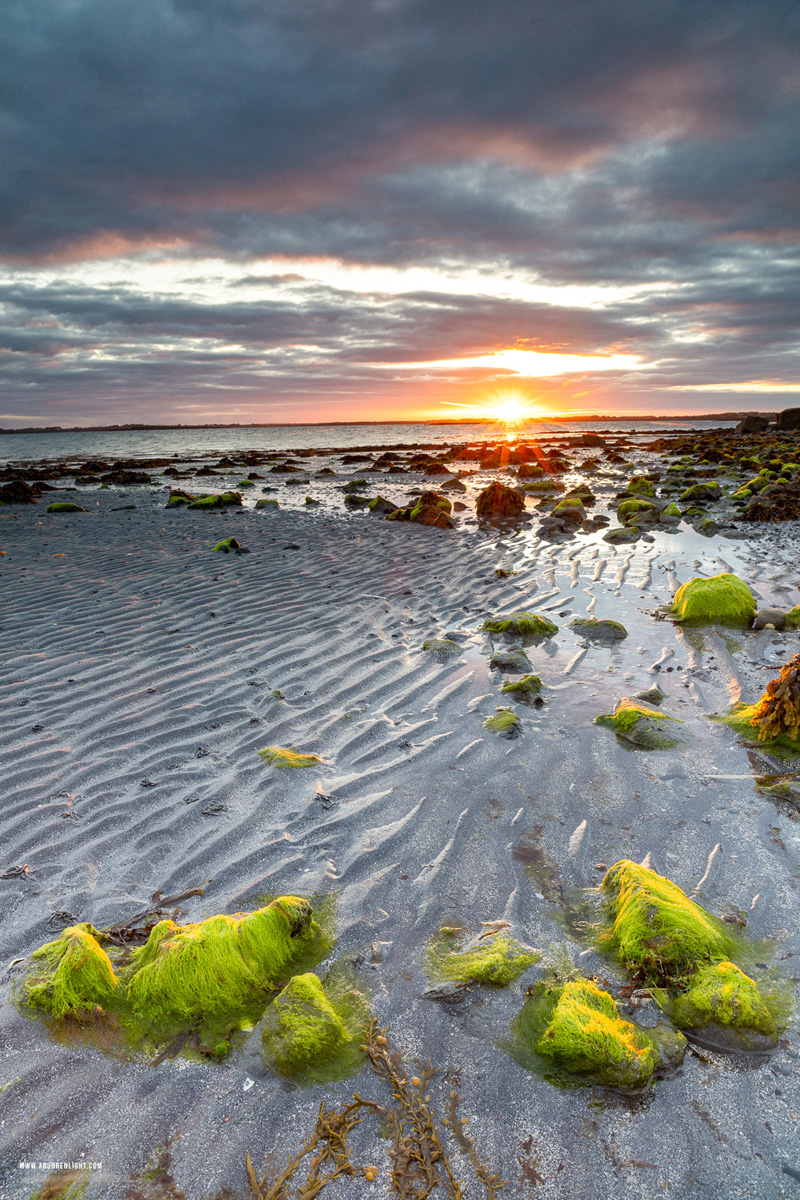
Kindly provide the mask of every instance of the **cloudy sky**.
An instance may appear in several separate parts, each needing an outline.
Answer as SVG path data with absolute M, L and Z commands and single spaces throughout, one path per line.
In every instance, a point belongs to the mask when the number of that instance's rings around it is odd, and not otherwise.
M 544 411 L 662 412 L 779 409 L 800 403 L 798 229 L 800 210 L 800 4 L 788 0 L 6 0 L 0 36 L 0 422 L 6 426 L 113 422 L 310 421 L 477 415 L 513 394 Z

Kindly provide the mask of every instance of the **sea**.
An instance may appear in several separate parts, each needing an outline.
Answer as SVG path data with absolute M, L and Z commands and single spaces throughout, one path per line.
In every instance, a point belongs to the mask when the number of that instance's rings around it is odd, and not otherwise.
M 93 429 L 60 432 L 0 433 L 0 465 L 42 461 L 79 462 L 88 459 L 114 460 L 125 459 L 171 458 L 185 462 L 249 451 L 281 453 L 304 449 L 343 451 L 421 445 L 432 448 L 504 437 L 525 437 L 594 432 L 625 436 L 653 437 L 660 433 L 682 430 L 735 427 L 736 421 L 704 421 L 688 417 L 677 421 L 639 418 L 629 421 L 535 421 L 517 427 L 495 422 L 459 424 L 402 423 L 360 424 L 300 424 L 265 426 L 235 426 L 219 428 Z

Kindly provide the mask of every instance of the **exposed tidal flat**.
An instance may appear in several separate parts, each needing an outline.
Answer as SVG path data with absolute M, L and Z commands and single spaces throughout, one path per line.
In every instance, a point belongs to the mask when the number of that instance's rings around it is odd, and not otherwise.
M 711 717 L 755 702 L 800 647 L 790 613 L 798 601 L 798 521 L 741 521 L 752 500 L 794 495 L 793 455 L 766 434 L 741 443 L 729 432 L 668 449 L 615 428 L 585 446 L 578 431 L 554 431 L 526 463 L 503 442 L 446 458 L 451 437 L 415 462 L 413 446 L 376 465 L 385 450 L 326 453 L 255 453 L 252 448 L 145 461 L 71 461 L 56 475 L 57 450 L 2 478 L 47 486 L 30 502 L 0 508 L 3 784 L 0 897 L 3 964 L 24 958 L 80 921 L 102 932 L 162 914 L 182 924 L 255 909 L 277 896 L 302 896 L 326 914 L 335 944 L 310 971 L 348 970 L 400 1058 L 401 1079 L 424 1081 L 453 1173 L 470 1197 L 488 1195 L 448 1111 L 453 1091 L 479 1161 L 506 1183 L 504 1197 L 787 1197 L 800 1188 L 800 1041 L 792 1015 L 776 1044 L 744 1054 L 693 1036 L 682 1062 L 643 1089 L 556 1085 L 508 1047 L 528 992 L 554 971 L 589 978 L 638 1029 L 652 1028 L 662 1010 L 630 968 L 600 950 L 590 927 L 607 869 L 619 861 L 645 862 L 753 948 L 753 970 L 793 990 L 798 982 L 799 762 Z M 3 1196 L 27 1200 L 50 1172 L 20 1169 L 19 1162 L 99 1161 L 86 1197 L 247 1195 L 246 1151 L 259 1175 L 281 1169 L 313 1130 L 321 1102 L 340 1111 L 358 1095 L 385 1106 L 391 1091 L 368 1062 L 356 1076 L 320 1083 L 289 1078 L 264 1059 L 260 1023 L 214 1055 L 185 1043 L 164 1054 L 134 1050 L 96 1022 L 59 1029 L 13 1004 L 24 962 L 3 975 Z M 378 1171 L 334 1179 L 327 1196 L 391 1195 L 392 1138 L 364 1114 L 350 1135 L 352 1162 Z M 680 623 L 670 606 L 684 583 L 734 574 L 769 621 L 734 607 L 732 619 Z M 442 938 L 459 950 L 513 939 L 523 948 L 499 956 L 503 976 L 474 983 L 442 968 Z M 451 528 L 395 519 L 345 500 L 378 496 L 413 513 L 424 491 L 448 500 Z M 520 493 L 523 518 L 505 526 L 477 521 L 476 498 L 494 481 Z M 187 504 L 166 508 L 172 488 L 191 495 L 237 493 L 241 502 L 189 512 Z M 644 711 L 650 746 L 631 738 L 630 704 Z M 51 502 L 73 503 L 85 511 L 46 513 Z M 247 554 L 212 550 L 232 537 Z M 308 757 L 287 768 L 276 751 Z M 125 482 L 124 471 L 145 474 L 151 482 Z

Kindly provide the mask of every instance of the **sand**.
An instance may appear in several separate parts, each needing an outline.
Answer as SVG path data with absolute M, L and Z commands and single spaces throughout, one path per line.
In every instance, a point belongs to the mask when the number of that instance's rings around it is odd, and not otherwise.
M 563 921 L 563 898 L 600 882 L 603 864 L 649 856 L 654 866 L 719 915 L 744 915 L 751 936 L 775 940 L 774 959 L 785 979 L 798 976 L 799 822 L 755 786 L 775 765 L 706 718 L 740 698 L 753 700 L 798 646 L 798 634 L 682 630 L 653 614 L 687 578 L 732 569 L 748 582 L 761 604 L 788 607 L 796 602 L 798 538 L 794 522 L 752 540 L 705 539 L 687 530 L 616 548 L 592 534 L 553 545 L 531 534 L 480 530 L 468 511 L 454 531 L 413 527 L 342 511 L 341 495 L 313 511 L 197 513 L 164 510 L 164 488 L 70 492 L 90 512 L 49 517 L 40 505 L 4 509 L 0 521 L 3 791 L 0 897 L 3 963 L 25 956 L 74 918 L 106 928 L 148 909 L 152 895 L 205 889 L 182 903 L 183 921 L 246 908 L 268 893 L 337 894 L 337 955 L 352 960 L 411 1072 L 430 1058 L 440 1070 L 430 1101 L 438 1109 L 455 1083 L 483 1158 L 509 1183 L 503 1197 L 775 1197 L 796 1195 L 800 1170 L 800 1040 L 792 1025 L 776 1053 L 746 1061 L 708 1050 L 688 1054 L 682 1069 L 636 1102 L 585 1089 L 561 1090 L 522 1070 L 498 1045 L 540 966 L 503 991 L 475 988 L 453 1006 L 425 997 L 424 945 L 440 926 L 505 919 L 520 940 L 606 979 L 615 992 L 626 979 L 569 933 Z M 312 1127 L 319 1104 L 381 1094 L 367 1067 L 355 1081 L 303 1089 L 266 1072 L 252 1037 L 222 1065 L 185 1059 L 123 1061 L 90 1045 L 60 1044 L 12 1006 L 6 971 L 0 1022 L 3 1050 L 2 1198 L 27 1199 L 48 1173 L 39 1162 L 100 1161 L 86 1197 L 120 1198 L 157 1149 L 169 1143 L 174 1187 L 195 1200 L 227 1187 L 245 1193 L 244 1156 L 281 1163 Z M 547 688 L 542 709 L 520 707 L 522 734 L 511 742 L 482 727 L 502 699 L 482 624 L 485 616 L 525 607 L 556 620 L 559 635 L 527 652 Z M 689 723 L 694 739 L 686 749 L 633 753 L 593 719 L 657 680 L 667 694 L 663 709 Z M 387 1146 L 371 1128 L 360 1132 L 359 1159 L 381 1168 L 377 1182 L 341 1180 L 326 1196 L 387 1195 Z M 612 646 L 587 645 L 567 626 L 585 614 L 620 620 L 630 635 Z M 295 772 L 270 769 L 255 752 L 270 743 L 318 754 L 323 765 Z M 443 664 L 422 649 L 423 640 L 448 632 L 460 650 Z M 251 554 L 210 554 L 215 542 L 233 535 Z M 455 1173 L 468 1177 L 466 1156 L 454 1149 Z

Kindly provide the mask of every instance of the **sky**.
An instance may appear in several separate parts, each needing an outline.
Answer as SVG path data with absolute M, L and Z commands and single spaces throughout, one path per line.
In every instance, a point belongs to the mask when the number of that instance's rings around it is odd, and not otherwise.
M 793 0 L 103 0 L 5 0 L 0 43 L 0 425 L 331 421 L 479 417 L 514 398 L 535 413 L 662 413 L 773 410 L 800 405 L 798 226 L 800 213 L 800 4 Z

